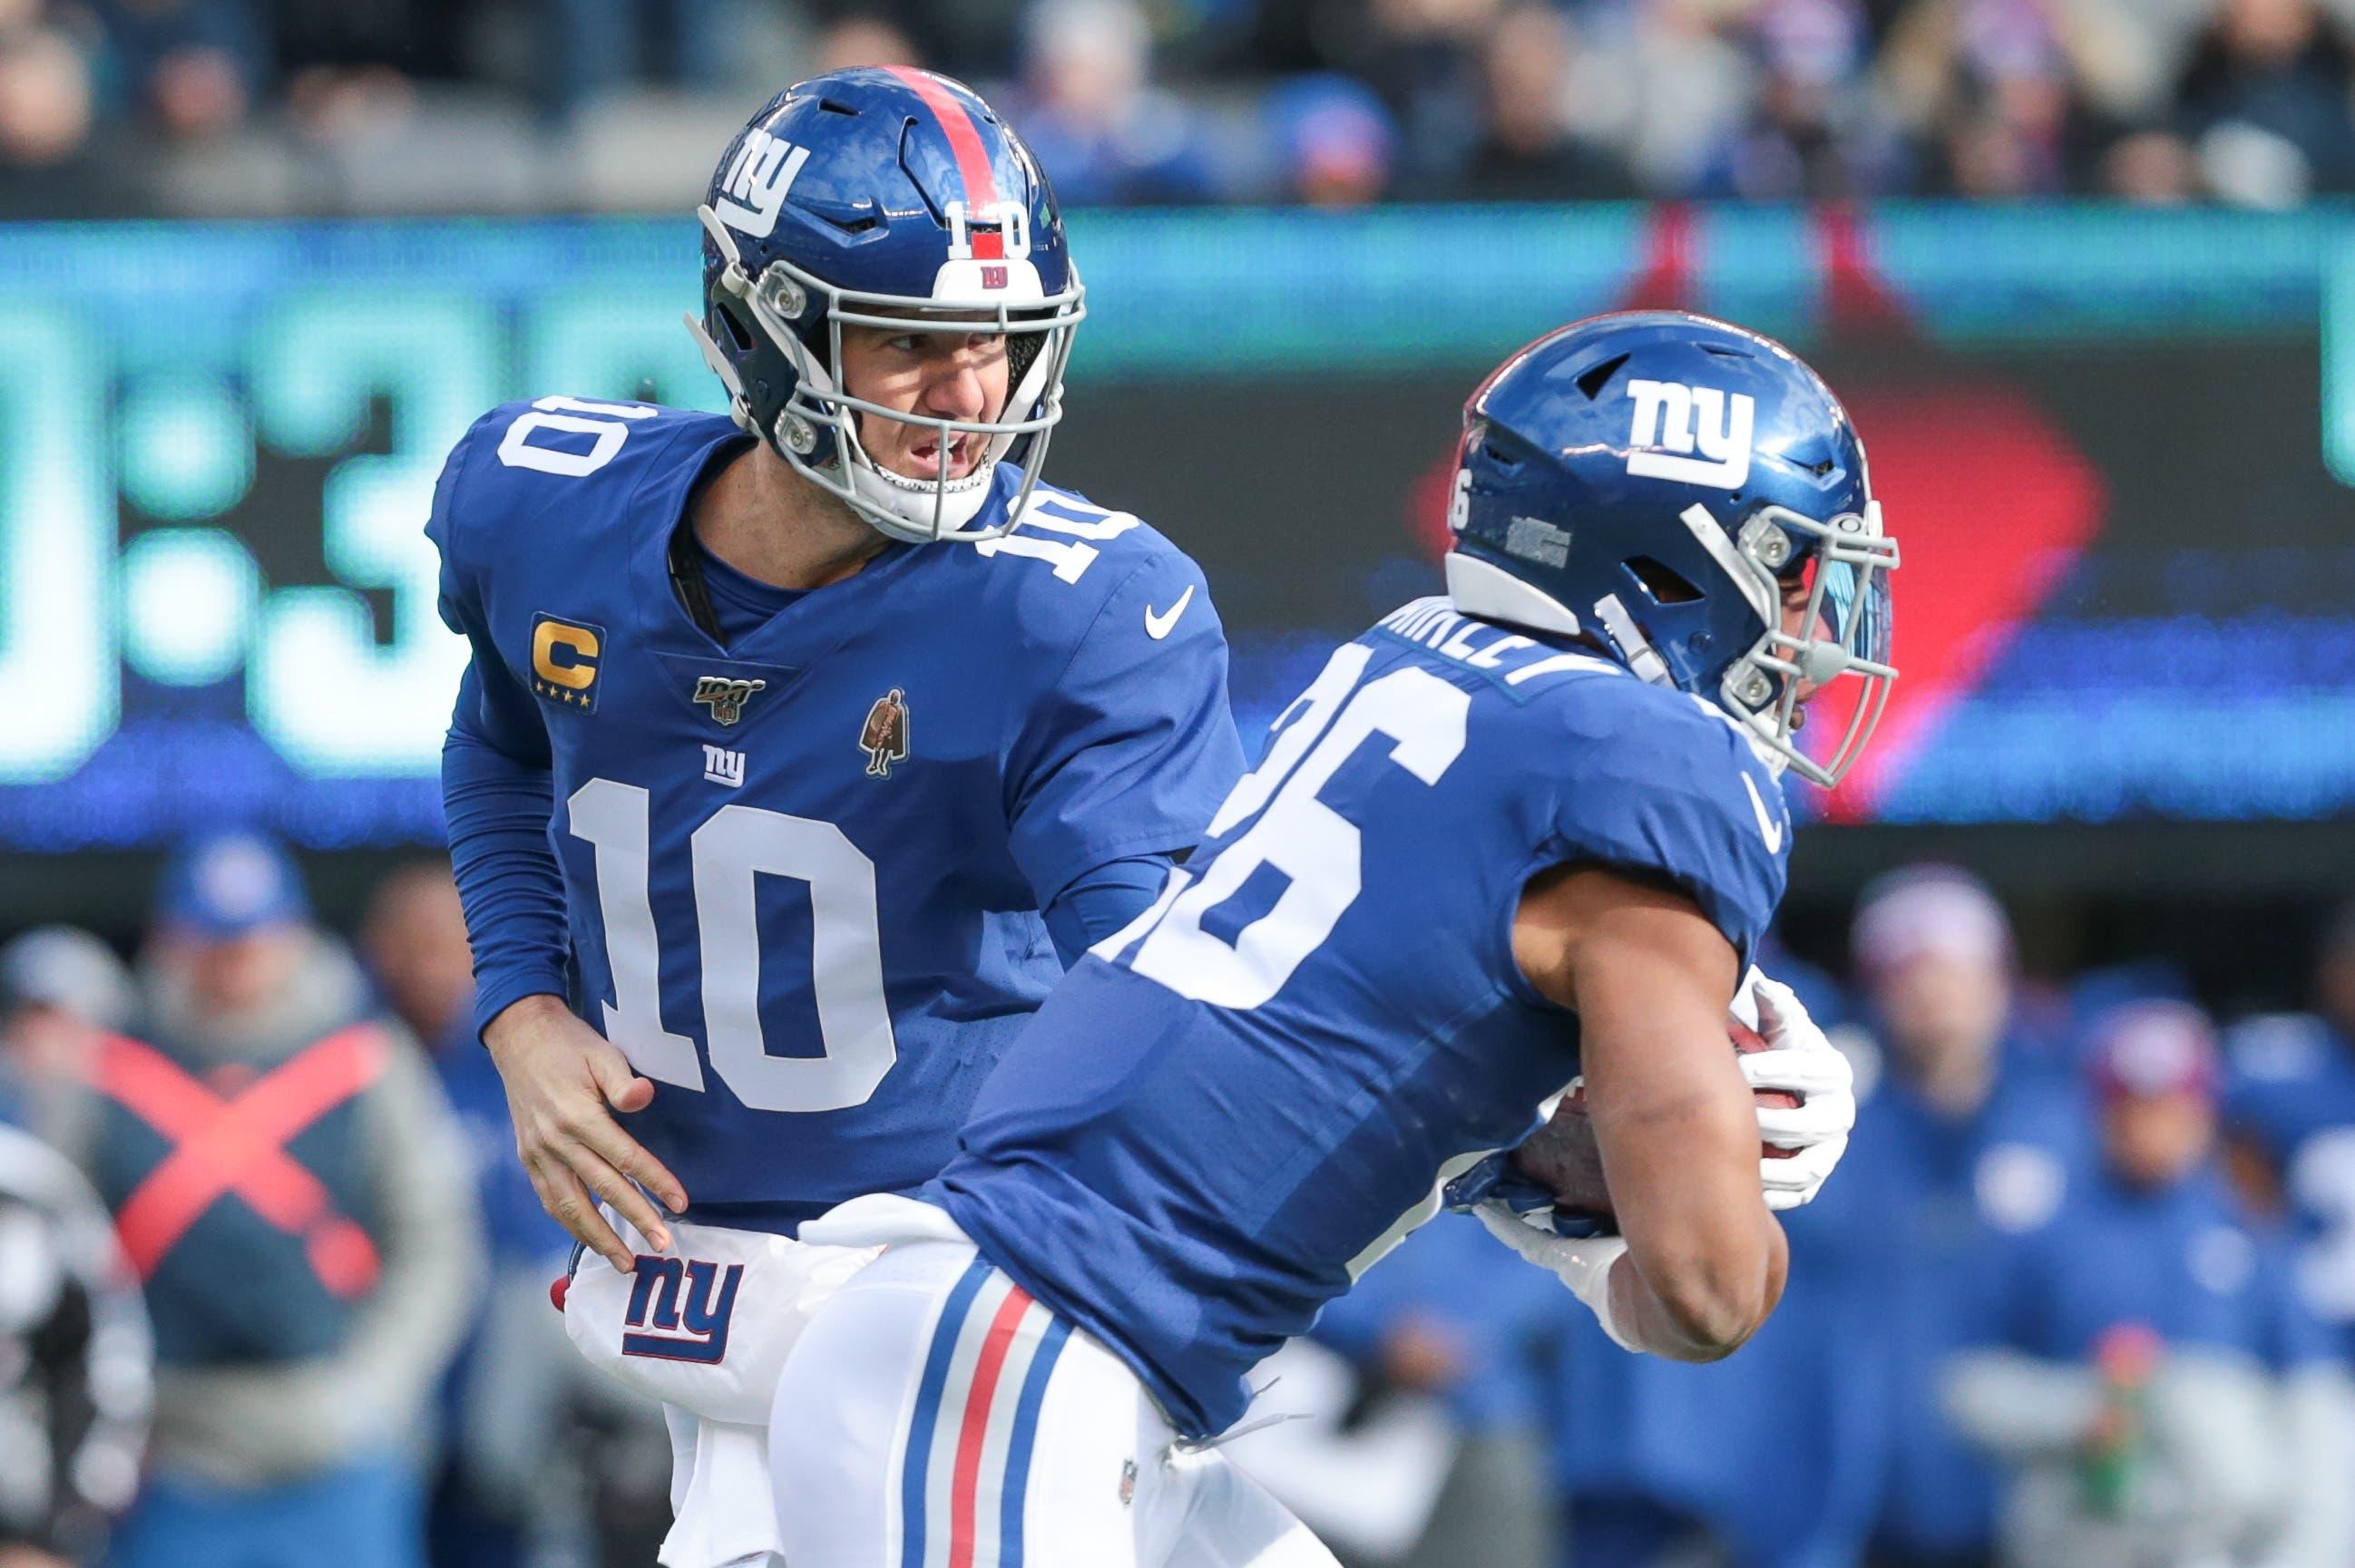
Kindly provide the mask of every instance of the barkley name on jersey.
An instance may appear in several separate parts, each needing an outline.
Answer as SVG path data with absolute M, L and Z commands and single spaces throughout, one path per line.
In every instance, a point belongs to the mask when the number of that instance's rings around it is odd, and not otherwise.
M 1437 1207 L 1444 1181 L 1533 1129 L 1540 1105 L 1579 1073 L 1577 1019 L 1530 987 L 1512 955 L 1512 923 L 1526 884 L 1548 866 L 1582 862 L 1664 881 L 1689 895 L 1747 962 L 1784 890 L 1789 825 L 1777 779 L 1722 708 L 1638 677 L 1567 640 L 1468 618 L 1433 599 L 1407 605 L 1348 645 L 1278 720 L 1263 761 L 1226 798 L 1202 845 L 1143 916 L 1096 946 L 1047 1003 L 976 1103 L 957 1158 L 925 1192 L 1018 1285 L 1120 1354 L 1187 1434 L 1219 1433 L 1243 1413 L 1243 1375 Z
M 441 612 L 474 646 L 453 729 L 549 775 L 548 837 L 561 880 L 499 929 L 475 932 L 485 1018 L 562 971 L 574 1005 L 658 1086 L 652 1106 L 625 1122 L 694 1198 L 691 1219 L 783 1230 L 849 1196 L 911 1188 L 938 1171 L 979 1082 L 1062 971 L 1039 909 L 1089 870 L 1120 857 L 1188 848 L 1242 766 L 1227 705 L 1224 638 L 1198 567 L 1138 518 L 1039 485 L 1011 533 L 974 543 L 891 544 L 851 577 L 800 596 L 770 589 L 775 611 L 723 647 L 691 618 L 673 583 L 673 546 L 698 484 L 752 443 L 730 419 L 636 404 L 551 397 L 495 408 L 453 450 L 437 488 L 429 531 L 442 553 Z M 1020 486 L 1006 464 L 978 521 L 997 522 Z

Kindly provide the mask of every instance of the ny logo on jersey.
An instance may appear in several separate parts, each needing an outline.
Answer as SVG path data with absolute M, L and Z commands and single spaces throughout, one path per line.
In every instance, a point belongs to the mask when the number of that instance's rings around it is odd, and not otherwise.
M 745 753 L 707 744 L 703 747 L 705 761 L 704 777 L 707 781 L 741 789 L 745 778 Z
M 1629 474 L 1733 490 L 1745 483 L 1751 466 L 1755 409 L 1753 397 L 1738 394 L 1729 396 L 1721 389 L 1634 378 L 1628 384 L 1635 407 L 1630 443 L 1633 450 L 1625 463 Z
M 792 185 L 810 154 L 808 149 L 795 146 L 755 127 L 748 131 L 723 180 L 724 195 L 713 208 L 720 219 L 730 227 L 756 238 L 771 236 Z
M 632 1290 L 625 1313 L 625 1330 L 622 1340 L 623 1355 L 715 1365 L 724 1360 L 734 1307 L 744 1269 L 743 1264 L 728 1265 L 724 1276 L 715 1262 L 641 1254 L 635 1257 Z
M 909 713 L 902 688 L 894 687 L 871 705 L 862 728 L 859 744 L 868 756 L 868 776 L 889 779 L 892 764 L 905 760 L 909 754 Z
M 722 726 L 733 726 L 741 721 L 747 703 L 753 694 L 765 688 L 766 681 L 700 674 L 697 679 L 692 699 L 696 704 L 709 706 L 715 720 Z

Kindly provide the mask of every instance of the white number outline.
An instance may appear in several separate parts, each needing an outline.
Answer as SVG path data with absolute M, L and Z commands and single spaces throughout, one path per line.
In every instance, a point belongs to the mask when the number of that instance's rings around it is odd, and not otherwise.
M 1357 687 L 1370 652 L 1353 643 L 1340 649 L 1302 698 L 1306 710 L 1275 739 L 1261 767 L 1239 783 L 1211 824 L 1212 837 L 1258 810 L 1257 821 L 1217 853 L 1199 879 L 1164 888 L 1164 909 L 1129 960 L 1131 969 L 1191 999 L 1241 1012 L 1272 1001 L 1305 960 L 1327 940 L 1363 888 L 1361 830 L 1319 797 L 1333 776 L 1375 736 L 1390 739 L 1389 759 L 1426 786 L 1435 785 L 1468 743 L 1469 694 L 1420 666 L 1406 665 Z M 1270 909 L 1236 932 L 1231 942 L 1203 929 L 1203 918 L 1242 888 L 1263 865 L 1273 865 L 1290 879 Z
M 660 1015 L 659 939 L 649 902 L 651 792 L 613 780 L 592 778 L 567 800 L 570 831 L 591 845 L 613 1001 L 602 1004 L 605 1035 L 650 1079 L 698 1092 L 704 1091 L 703 1057 L 742 1105 L 762 1112 L 817 1113 L 851 1108 L 868 1101 L 897 1062 L 896 1039 L 882 977 L 874 863 L 835 824 L 741 804 L 723 805 L 689 837 L 707 1043 L 700 1055 L 691 1037 L 666 1030 Z M 757 884 L 763 874 L 801 881 L 809 888 L 812 917 L 812 991 L 824 1053 L 815 1058 L 770 1054 L 759 1014 L 761 954 L 757 917 Z
M 1109 541 L 1139 526 L 1142 520 L 1133 514 L 1085 509 L 1052 497 L 1038 499 L 1026 508 L 1015 530 L 994 538 L 975 541 L 973 547 L 986 557 L 1006 555 L 1052 561 L 1056 578 L 1075 584 L 1101 554 L 1094 542 Z M 1031 529 L 1065 535 L 1070 542 L 1043 538 L 1023 531 Z
M 651 407 L 553 396 L 538 398 L 506 428 L 496 452 L 502 465 L 565 477 L 583 477 L 602 468 L 620 453 L 634 421 L 654 418 L 659 410 Z M 594 437 L 594 445 L 585 453 L 534 445 L 529 438 L 544 429 Z

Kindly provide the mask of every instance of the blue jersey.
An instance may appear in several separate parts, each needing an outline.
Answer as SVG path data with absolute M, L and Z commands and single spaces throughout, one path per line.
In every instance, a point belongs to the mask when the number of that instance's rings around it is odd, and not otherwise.
M 2002 1271 L 2006 1340 L 2019 1351 L 2049 1360 L 2090 1363 L 2105 1331 L 2124 1324 L 2144 1324 L 2168 1342 L 2243 1353 L 2279 1372 L 2331 1358 L 2331 1341 L 2296 1296 L 2284 1237 L 2254 1221 L 2220 1168 L 2210 1164 L 2161 1189 L 2139 1189 L 2105 1171 L 2075 1183 L 2051 1222 L 2013 1241 Z
M 1538 1107 L 1579 1072 L 1576 1021 L 1539 995 L 1516 967 L 1510 931 L 1524 884 L 1544 867 L 1584 862 L 1670 881 L 1689 894 L 1745 959 L 1782 894 L 1788 826 L 1776 782 L 1719 710 L 1567 647 L 1455 615 L 1440 599 L 1410 604 L 1337 652 L 1277 723 L 1263 762 L 1226 798 L 1201 848 L 1132 927 L 1099 942 L 1040 1012 L 975 1106 L 958 1159 L 928 1191 L 1011 1277 L 1124 1356 L 1187 1432 L 1215 1433 L 1241 1414 L 1244 1374 L 1436 1206 L 1442 1181 L 1533 1129 Z
M 2307 1307 L 2341 1335 L 2355 1340 L 2355 1044 L 2315 1014 L 2275 1014 L 2248 1020 L 2232 1030 L 2227 1039 L 2230 1071 L 2225 1106 L 2227 1119 L 2238 1133 L 2255 1141 L 2277 1169 L 2296 1224 L 2299 1280 Z
M 494 409 L 459 444 L 442 476 L 429 528 L 442 555 L 442 614 L 474 646 L 453 736 L 546 771 L 550 904 L 562 902 L 575 1003 L 658 1088 L 628 1128 L 677 1175 L 704 1222 L 783 1229 L 852 1195 L 911 1188 L 937 1171 L 987 1069 L 1062 972 L 1039 910 L 1090 870 L 1124 856 L 1188 849 L 1242 765 L 1226 701 L 1224 639 L 1195 565 L 1138 519 L 1041 487 L 1013 533 L 983 545 L 890 546 L 851 577 L 799 596 L 724 649 L 696 624 L 673 588 L 670 551 L 698 483 L 751 444 L 727 419 L 635 405 L 551 398 Z M 989 505 L 1002 516 L 1018 474 L 1007 468 Z M 476 921 L 477 957 L 499 942 Z
M 1985 1554 L 1995 1526 L 1999 1488 L 1993 1465 L 1954 1427 L 1941 1403 L 1941 1368 L 1955 1351 L 1996 1337 L 2005 1306 L 2002 1286 L 1988 1262 L 2008 1235 L 2020 1235 L 2048 1223 L 2089 1165 L 2092 1119 L 2076 1076 L 2051 1065 L 2030 1036 L 2014 1027 L 1998 1046 L 1995 1080 L 1980 1106 L 1956 1114 L 1932 1104 L 1902 1074 L 1893 1045 L 1880 1047 L 1891 1068 L 1865 1101 L 1836 1185 L 1859 1210 L 1858 1226 L 1874 1239 L 1876 1267 L 1856 1277 L 1870 1308 L 1857 1318 L 1843 1353 L 1881 1376 L 1886 1397 L 1864 1404 L 1885 1452 L 1875 1534 L 1892 1556 L 1930 1561 Z

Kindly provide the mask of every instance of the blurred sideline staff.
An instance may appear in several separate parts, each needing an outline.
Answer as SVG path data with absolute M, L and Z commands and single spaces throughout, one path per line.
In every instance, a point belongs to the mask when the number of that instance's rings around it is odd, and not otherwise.
M 1998 1489 L 1996 1473 L 1952 1425 L 1938 1401 L 1939 1375 L 1952 1351 L 1990 1339 L 2003 1305 L 1985 1264 L 2005 1237 L 2031 1231 L 2051 1219 L 2088 1160 L 2088 1121 L 2079 1088 L 2021 1006 L 2011 925 L 1986 885 L 1954 867 L 1923 866 L 1894 873 L 1867 889 L 1851 925 L 1851 956 L 1864 1004 L 1861 1022 L 1881 1077 L 1850 1145 L 1857 1187 L 1870 1197 L 1866 1223 L 1881 1254 L 1871 1316 L 1890 1391 L 1885 1476 L 1869 1552 L 1874 1563 L 1914 1567 L 1983 1563 L 1993 1549 Z
M 2000 1555 L 2013 1568 L 2197 1568 L 2242 1563 L 2275 1568 L 2339 1568 L 2355 1558 L 2347 1476 L 2355 1466 L 2350 1383 L 2326 1334 L 2296 1297 L 2283 1237 L 2254 1217 L 2215 1156 L 2222 1067 L 2210 1021 L 2189 1003 L 2151 1000 L 2111 1010 L 2091 1027 L 2088 1062 L 2100 1108 L 2099 1169 L 2073 1185 L 2051 1219 L 1987 1261 L 2004 1303 L 1996 1345 L 1955 1357 L 1945 1390 L 1957 1427 L 2013 1469 Z
M 107 1036 L 76 1083 L 57 1082 L 42 1119 L 55 1144 L 84 1167 L 110 1209 L 155 1322 L 158 1367 L 151 1473 L 115 1547 L 115 1568 L 308 1568 L 332 1541 L 340 1568 L 415 1568 L 423 1562 L 417 1477 L 426 1404 L 474 1308 L 481 1256 L 479 1228 L 446 1102 L 414 1044 L 398 1027 L 373 1020 L 367 986 L 346 950 L 314 927 L 298 873 L 281 847 L 254 833 L 196 837 L 167 861 L 140 971 L 145 1040 Z
M 138 1290 L 117 1248 L 108 1213 L 78 1171 L 53 1150 L 16 1127 L 0 1126 L 0 1568 L 50 1568 L 96 1560 L 112 1520 L 129 1503 L 137 1482 L 152 1392 L 152 1344 Z M 52 927 L 25 934 L 0 950 L 0 1058 L 11 1075 L 59 1060 L 129 1008 L 129 984 L 113 955 L 87 933 Z
M 652 1561 L 668 1524 L 669 1436 L 658 1406 L 614 1385 L 577 1355 L 549 1302 L 549 1283 L 563 1274 L 571 1239 L 545 1213 L 518 1159 L 503 1084 L 473 1024 L 474 975 L 463 913 L 447 857 L 434 854 L 396 867 L 373 892 L 357 929 L 360 954 L 386 1007 L 425 1047 L 454 1114 L 484 1218 L 490 1277 L 465 1324 L 465 1340 L 442 1391 L 442 1451 L 428 1499 L 427 1533 L 434 1568 L 510 1568 L 525 1563 L 641 1567 Z
M 2355 1356 L 2355 902 L 2350 902 L 2326 928 L 2314 970 L 2311 1012 L 2261 1015 L 2239 1024 L 2227 1038 L 2232 1069 L 2224 1107 L 2238 1175 L 2288 1213 L 2296 1228 L 2299 1282 L 2307 1306 L 2337 1334 L 2341 1357 Z

